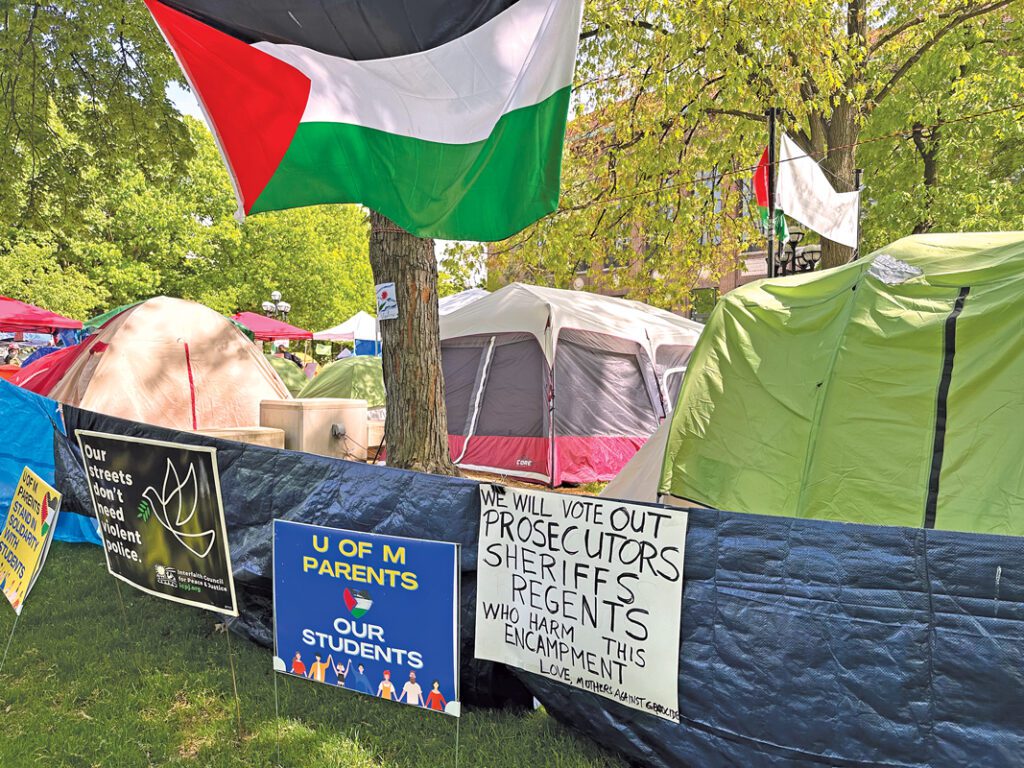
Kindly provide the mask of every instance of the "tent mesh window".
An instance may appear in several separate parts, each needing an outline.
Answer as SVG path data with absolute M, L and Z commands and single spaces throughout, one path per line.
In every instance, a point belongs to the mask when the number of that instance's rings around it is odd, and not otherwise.
M 592 332 L 564 331 L 560 334 L 555 359 L 555 431 L 557 435 L 584 436 L 648 436 L 656 429 L 663 412 L 652 365 L 646 353 L 635 343 Z

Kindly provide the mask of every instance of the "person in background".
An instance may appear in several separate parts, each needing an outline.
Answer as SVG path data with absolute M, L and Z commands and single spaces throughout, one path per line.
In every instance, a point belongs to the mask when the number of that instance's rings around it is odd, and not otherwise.
M 4 361 L 4 365 L 12 365 L 20 367 L 20 361 L 18 357 L 19 347 L 16 343 L 11 343 L 8 348 Z
M 302 361 L 294 354 L 289 351 L 283 342 L 277 346 L 276 350 L 277 354 L 285 359 L 290 361 L 297 365 L 301 369 L 303 369 L 304 365 Z

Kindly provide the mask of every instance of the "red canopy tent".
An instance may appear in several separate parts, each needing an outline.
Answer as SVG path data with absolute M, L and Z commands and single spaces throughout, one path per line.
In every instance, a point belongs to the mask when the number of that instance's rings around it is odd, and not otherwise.
M 28 332 L 53 334 L 58 329 L 80 329 L 84 326 L 81 321 L 71 319 L 32 305 L 6 297 L 0 296 L 0 332 Z
M 242 312 L 232 316 L 233 320 L 248 328 L 253 332 L 255 339 L 259 341 L 288 340 L 303 340 L 312 339 L 312 332 L 298 328 L 287 323 L 251 312 Z

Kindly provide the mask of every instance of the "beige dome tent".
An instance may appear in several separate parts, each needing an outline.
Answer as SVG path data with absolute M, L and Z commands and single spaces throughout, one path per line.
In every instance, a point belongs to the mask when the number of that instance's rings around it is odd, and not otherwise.
M 178 429 L 203 429 L 259 425 L 260 400 L 290 398 L 289 392 L 258 347 L 247 339 L 227 318 L 200 304 L 167 297 L 157 297 L 133 306 L 107 321 L 98 332 L 81 343 L 79 353 L 46 395 L 65 403 L 127 419 Z

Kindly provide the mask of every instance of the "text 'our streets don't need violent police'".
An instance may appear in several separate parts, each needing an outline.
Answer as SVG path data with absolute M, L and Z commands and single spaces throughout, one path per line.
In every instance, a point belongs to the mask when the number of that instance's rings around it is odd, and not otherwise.
M 650 506 L 482 485 L 476 628 L 476 657 L 510 664 L 570 684 L 671 720 L 678 720 L 678 649 L 686 523 L 686 512 Z

